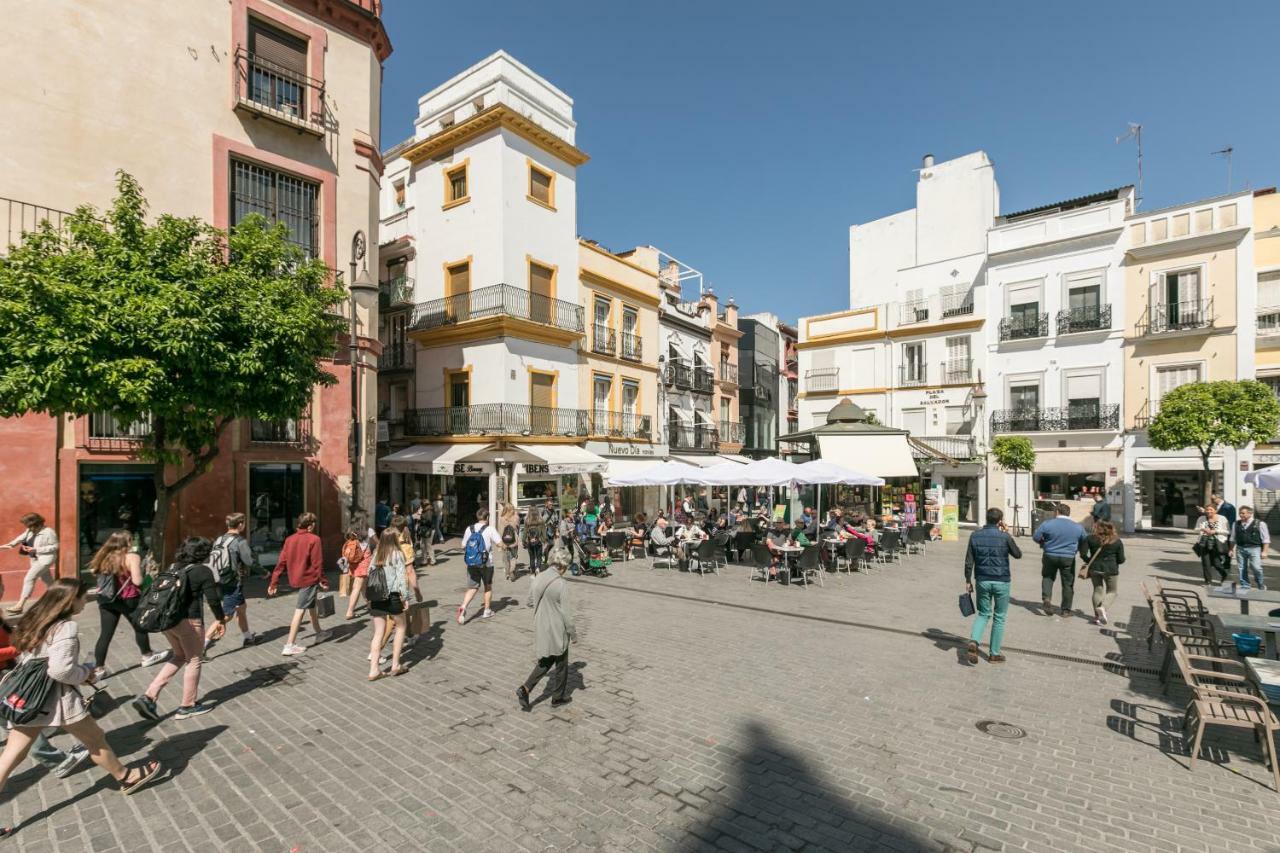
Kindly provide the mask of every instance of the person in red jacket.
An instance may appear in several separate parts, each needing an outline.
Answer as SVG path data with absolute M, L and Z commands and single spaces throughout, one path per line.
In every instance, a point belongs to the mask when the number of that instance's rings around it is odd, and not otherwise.
M 321 540 L 313 531 L 317 519 L 313 513 L 305 512 L 298 517 L 296 532 L 288 537 L 283 544 L 278 561 L 272 573 L 267 591 L 269 597 L 276 595 L 279 576 L 286 571 L 290 585 L 299 591 L 288 635 L 281 654 L 288 656 L 303 654 L 307 649 L 295 643 L 305 614 L 309 613 L 314 631 L 314 644 L 331 638 L 331 631 L 322 631 L 316 606 L 318 592 L 329 589 L 323 570 Z

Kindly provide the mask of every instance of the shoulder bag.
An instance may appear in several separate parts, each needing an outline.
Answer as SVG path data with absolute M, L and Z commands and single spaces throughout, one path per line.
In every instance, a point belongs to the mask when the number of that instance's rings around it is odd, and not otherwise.
M 1106 545 L 1100 545 L 1094 552 L 1089 559 L 1081 569 L 1078 576 L 1081 579 L 1085 579 L 1089 577 L 1089 571 L 1092 565 L 1103 549 L 1107 547 Z

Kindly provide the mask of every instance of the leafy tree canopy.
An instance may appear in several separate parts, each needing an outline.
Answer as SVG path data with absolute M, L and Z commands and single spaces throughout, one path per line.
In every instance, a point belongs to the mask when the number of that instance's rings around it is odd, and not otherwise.
M 1036 457 L 1035 451 L 1030 440 L 1024 436 L 1001 435 L 995 438 L 992 444 L 991 451 L 997 464 L 1005 470 L 1020 471 L 1029 471 L 1034 469 Z
M 1148 440 L 1153 448 L 1168 451 L 1195 447 L 1200 453 L 1207 471 L 1212 450 L 1218 446 L 1240 447 L 1250 443 L 1267 441 L 1276 435 L 1280 422 L 1280 403 L 1267 386 L 1255 380 L 1226 380 L 1213 382 L 1185 384 L 1170 391 L 1160 400 L 1160 408 L 1148 431 Z

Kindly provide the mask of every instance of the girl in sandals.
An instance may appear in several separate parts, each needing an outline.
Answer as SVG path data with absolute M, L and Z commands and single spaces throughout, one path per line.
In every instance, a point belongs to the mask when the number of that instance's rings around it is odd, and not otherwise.
M 153 781 L 162 769 L 158 761 L 151 760 L 126 768 L 108 745 L 103 731 L 90 714 L 77 686 L 94 684 L 95 674 L 92 665 L 79 662 L 80 646 L 75 616 L 84 610 L 89 584 L 71 578 L 58 578 L 20 620 L 13 633 L 13 644 L 21 653 L 19 665 L 32 657 L 48 658 L 47 671 L 53 683 L 43 714 L 25 725 L 12 727 L 0 756 L 0 789 L 14 769 L 26 756 L 35 738 L 45 729 L 62 728 L 88 748 L 92 760 L 117 780 L 123 794 L 131 794 Z M 12 834 L 16 827 L 0 827 L 0 838 Z
M 399 532 L 393 525 L 383 530 L 372 558 L 372 566 L 382 567 L 386 580 L 387 596 L 380 600 L 369 600 L 369 613 L 374 625 L 374 631 L 371 639 L 369 681 L 377 680 L 385 675 L 397 676 L 408 670 L 400 662 L 407 629 L 405 610 L 410 586 L 407 573 L 415 570 L 406 565 Z M 391 657 L 391 669 L 385 673 L 381 672 L 379 657 L 387 632 L 393 628 L 394 632 Z M 415 593 L 422 599 L 415 585 Z

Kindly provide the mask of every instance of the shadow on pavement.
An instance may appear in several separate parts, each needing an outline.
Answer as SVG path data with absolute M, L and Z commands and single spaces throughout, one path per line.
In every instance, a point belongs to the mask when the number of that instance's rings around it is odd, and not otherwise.
M 244 671 L 244 676 L 238 680 L 218 687 L 202 696 L 203 701 L 220 705 L 242 696 L 256 689 L 266 688 L 280 684 L 296 677 L 298 662 L 288 661 Z
M 844 851 L 881 849 L 918 850 L 929 846 L 924 838 L 889 822 L 889 816 L 859 807 L 823 783 L 803 756 L 784 746 L 760 722 L 751 721 L 744 728 L 746 747 L 732 755 L 733 775 L 726 790 L 733 792 L 731 800 L 707 803 L 694 792 L 691 800 L 683 790 L 676 798 L 699 809 L 685 808 L 680 814 L 698 815 L 687 830 L 688 835 L 672 847 L 673 853 L 691 853 L 707 849 L 814 850 Z

